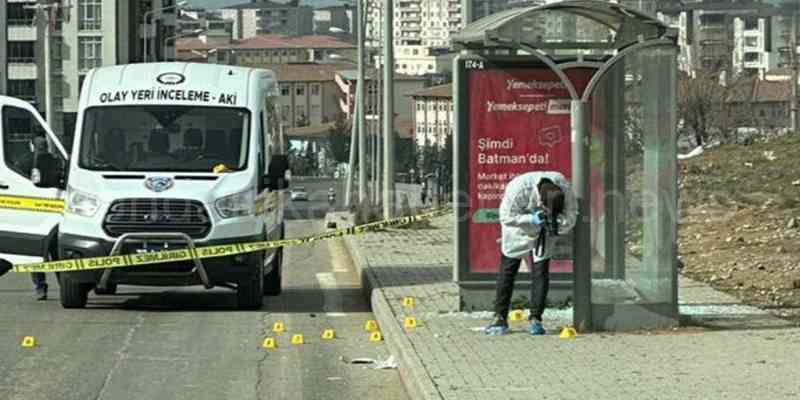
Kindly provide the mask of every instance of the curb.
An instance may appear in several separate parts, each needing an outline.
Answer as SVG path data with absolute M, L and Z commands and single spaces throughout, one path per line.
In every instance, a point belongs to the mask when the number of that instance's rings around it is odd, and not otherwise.
M 353 262 L 362 281 L 362 288 L 369 297 L 372 310 L 383 333 L 385 341 L 393 354 L 398 354 L 400 361 L 399 372 L 403 383 L 411 399 L 430 400 L 440 400 L 444 399 L 433 381 L 428 375 L 421 359 L 417 354 L 410 340 L 406 335 L 396 315 L 392 309 L 390 302 L 366 259 L 351 242 L 351 238 L 345 238 L 345 246 Z

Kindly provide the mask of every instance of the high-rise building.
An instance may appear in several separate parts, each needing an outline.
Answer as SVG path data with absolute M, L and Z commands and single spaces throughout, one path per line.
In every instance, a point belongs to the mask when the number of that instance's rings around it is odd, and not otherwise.
M 222 8 L 222 18 L 234 21 L 233 28 L 233 38 L 237 40 L 247 39 L 261 34 L 302 35 L 309 35 L 313 33 L 314 25 L 314 9 L 309 6 L 298 6 L 297 2 L 279 3 L 266 0 L 252 0 L 254 1 Z
M 395 70 L 400 73 L 415 75 L 422 75 L 439 73 L 451 69 L 452 57 L 448 52 L 451 35 L 459 31 L 463 26 L 460 0 L 396 0 L 394 7 L 394 38 Z M 383 5 L 381 0 L 370 0 L 368 4 L 367 25 L 367 46 L 380 50 L 384 31 Z M 379 56 L 377 62 L 382 63 Z
M 55 131 L 69 137 L 74 130 L 81 86 L 86 73 L 94 67 L 140 62 L 144 59 L 145 38 L 147 43 L 149 61 L 174 60 L 175 21 L 176 5 L 175 0 L 32 0 L 0 0 L 0 64 L 5 70 L 0 75 L 0 93 L 22 98 L 33 102 L 44 114 L 46 89 L 45 34 L 50 31 L 50 65 L 52 115 L 46 117 Z M 45 14 L 25 7 L 38 4 L 51 7 L 51 18 L 48 25 Z M 143 22 L 147 12 L 147 24 Z

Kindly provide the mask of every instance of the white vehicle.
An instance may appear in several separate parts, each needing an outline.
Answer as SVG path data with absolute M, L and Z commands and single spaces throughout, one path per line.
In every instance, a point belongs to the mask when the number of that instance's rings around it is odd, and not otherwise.
M 292 201 L 307 201 L 308 199 L 308 194 L 305 188 L 306 187 L 299 186 L 292 188 L 292 189 L 290 193 L 290 197 Z
M 84 80 L 71 156 L 67 168 L 58 168 L 65 152 L 32 109 L 23 107 L 47 132 L 51 142 L 47 153 L 37 152 L 32 171 L 33 181 L 5 167 L 0 178 L 20 181 L 19 188 L 5 191 L 15 196 L 58 197 L 64 190 L 65 210 L 61 221 L 33 222 L 43 214 L 0 209 L 0 240 L 19 240 L 18 232 L 31 235 L 28 254 L 33 253 L 34 240 L 40 251 L 36 256 L 64 259 L 81 258 L 279 239 L 284 238 L 283 201 L 288 165 L 273 99 L 278 90 L 274 74 L 268 70 L 193 63 L 157 63 L 104 67 L 90 71 Z M 120 268 L 59 273 L 61 303 L 66 308 L 83 308 L 89 292 L 114 293 L 118 284 L 149 285 L 187 285 L 222 286 L 236 289 L 239 308 L 261 308 L 264 295 L 278 295 L 281 290 L 282 249 L 238 256 Z M 3 110 L 21 105 L 7 98 L 0 101 Z M 0 247 L 0 253 L 15 253 L 17 246 Z

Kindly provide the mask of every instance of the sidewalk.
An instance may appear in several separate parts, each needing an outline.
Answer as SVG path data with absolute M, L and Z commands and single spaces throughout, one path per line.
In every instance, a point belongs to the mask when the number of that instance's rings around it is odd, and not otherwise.
M 571 323 L 572 310 L 548 310 L 543 317 L 548 336 L 534 339 L 525 333 L 526 323 L 514 323 L 512 334 L 501 337 L 487 337 L 474 329 L 488 324 L 491 313 L 458 313 L 458 290 L 452 279 L 452 222 L 449 216 L 434 220 L 435 229 L 413 230 L 396 229 L 346 238 L 347 245 L 371 295 L 372 306 L 391 351 L 400 358 L 401 375 L 412 398 L 425 399 L 785 399 L 800 397 L 800 328 L 757 309 L 737 304 L 736 299 L 683 277 L 680 281 L 681 311 L 688 325 L 670 332 L 602 333 L 582 335 L 573 341 L 558 339 L 558 327 Z M 405 316 L 415 316 L 420 325 L 408 332 L 402 327 Z M 402 299 L 407 296 L 416 298 L 416 309 L 403 308 Z

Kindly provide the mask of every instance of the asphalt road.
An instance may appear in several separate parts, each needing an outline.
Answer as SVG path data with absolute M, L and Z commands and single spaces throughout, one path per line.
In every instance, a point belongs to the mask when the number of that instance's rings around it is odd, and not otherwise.
M 341 361 L 358 357 L 385 359 L 389 354 L 385 343 L 372 343 L 362 326 L 372 315 L 341 241 L 330 241 L 307 246 L 287 249 L 284 273 L 284 293 L 277 297 L 267 297 L 265 307 L 256 313 L 235 310 L 235 294 L 225 289 L 120 287 L 120 294 L 115 296 L 92 296 L 87 310 L 62 310 L 59 304 L 57 282 L 49 275 L 51 299 L 45 302 L 33 301 L 29 276 L 13 273 L 0 280 L 0 400 L 95 400 L 190 399 L 194 400 L 249 399 L 351 399 L 356 398 L 407 399 L 397 370 L 375 370 Z M 302 236 L 322 229 L 321 221 L 295 220 L 288 223 L 288 236 Z M 279 346 L 274 351 L 261 348 L 264 337 L 276 337 Z M 38 347 L 28 349 L 20 346 L 24 336 L 35 336 Z M 332 341 L 320 340 L 323 329 L 334 328 L 338 337 Z M 291 334 L 304 333 L 305 344 L 299 346 L 290 344 Z M 273 324 L 280 321 L 286 324 L 287 332 L 279 335 L 271 332 Z

